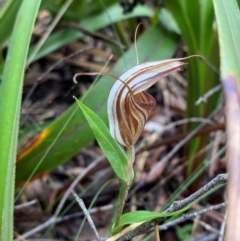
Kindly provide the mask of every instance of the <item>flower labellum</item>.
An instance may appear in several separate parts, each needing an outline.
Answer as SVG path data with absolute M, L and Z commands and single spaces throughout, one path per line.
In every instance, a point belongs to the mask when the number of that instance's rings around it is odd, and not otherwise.
M 144 91 L 162 78 L 170 74 L 181 70 L 182 66 L 186 63 L 180 61 L 183 59 L 172 59 L 168 60 L 141 63 L 131 68 L 122 74 L 114 83 L 110 91 L 107 102 L 107 107 L 110 131 L 111 135 L 123 146 L 130 147 L 134 145 L 138 139 L 142 131 L 150 113 L 154 108 L 156 103 L 155 99 L 151 95 Z

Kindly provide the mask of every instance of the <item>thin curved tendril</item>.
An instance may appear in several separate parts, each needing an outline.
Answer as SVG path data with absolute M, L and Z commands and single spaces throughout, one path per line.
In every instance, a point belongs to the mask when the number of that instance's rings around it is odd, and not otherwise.
M 79 83 L 76 78 L 79 76 L 90 76 L 88 75 L 92 76 L 97 75 L 104 76 L 108 76 L 116 79 L 117 82 L 118 80 L 122 83 L 123 83 L 125 87 L 129 90 L 130 94 L 133 96 L 134 94 L 128 84 L 126 83 L 118 77 L 117 77 L 114 75 L 108 73 L 94 72 L 91 73 L 85 72 L 81 73 L 76 73 L 73 78 L 73 82 L 76 84 L 78 84 Z

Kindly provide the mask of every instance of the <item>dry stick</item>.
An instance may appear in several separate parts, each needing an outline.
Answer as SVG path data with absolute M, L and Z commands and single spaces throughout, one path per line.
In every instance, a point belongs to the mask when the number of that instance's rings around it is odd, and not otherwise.
M 14 210 L 18 210 L 23 208 L 28 207 L 37 203 L 37 200 L 36 199 L 22 204 L 16 205 L 14 206 Z
M 192 194 L 188 197 L 182 200 L 173 202 L 171 206 L 164 211 L 164 213 L 168 213 L 176 211 L 181 209 L 187 205 L 191 203 L 197 199 L 201 196 L 209 191 L 218 185 L 227 183 L 228 177 L 228 173 L 224 174 L 220 174 L 218 175 L 204 186 L 194 193 Z
M 223 203 L 215 205 L 210 206 L 199 211 L 194 212 L 189 214 L 186 214 L 177 219 L 166 224 L 163 224 L 159 226 L 159 230 L 167 230 L 169 228 L 178 224 L 194 218 L 199 216 L 207 212 L 219 209 L 227 206 L 227 202 L 223 202 Z
M 98 212 L 102 212 L 114 209 L 115 207 L 115 205 L 111 204 L 107 204 L 107 205 L 99 207 L 96 207 L 89 210 L 88 211 L 89 214 L 93 214 Z M 78 213 L 69 214 L 62 217 L 58 217 L 56 220 L 57 223 L 69 220 L 75 218 L 81 217 L 85 214 L 82 212 L 76 212 Z
M 92 219 L 82 199 L 78 197 L 78 196 L 74 190 L 71 190 L 71 192 L 82 209 L 89 223 L 89 224 L 94 232 L 95 236 L 96 236 L 98 241 L 102 240 L 101 239 L 100 235 L 99 235 Z
M 172 122 L 169 124 L 163 127 L 163 132 L 170 129 L 174 128 L 176 126 L 186 124 L 192 122 L 200 122 L 212 125 L 214 125 L 214 122 L 211 120 L 207 118 L 191 117 L 193 118 L 188 118 L 179 120 L 174 122 Z
M 195 105 L 198 105 L 203 102 L 206 103 L 208 98 L 212 95 L 223 88 L 221 87 L 223 86 L 219 85 L 211 89 L 201 97 L 195 102 Z
M 93 162 L 78 175 L 78 176 L 73 182 L 65 193 L 57 207 L 57 208 L 53 216 L 48 220 L 42 224 L 27 232 L 22 235 L 21 234 L 21 238 L 18 239 L 15 239 L 15 241 L 19 241 L 23 239 L 20 239 L 22 238 L 27 238 L 38 232 L 47 228 L 51 225 L 56 222 L 57 218 L 57 217 L 60 213 L 68 197 L 71 192 L 71 190 L 75 188 L 75 187 L 85 175 L 99 164 L 105 159 L 105 156 L 101 156 Z
M 203 195 L 218 185 L 227 183 L 228 178 L 228 174 L 219 174 L 213 179 L 208 183 L 200 189 L 188 197 L 182 200 L 173 202 L 171 206 L 164 211 L 162 212 L 165 213 L 169 213 L 174 212 L 180 210 L 193 202 L 201 196 Z M 127 227 L 128 232 L 124 233 L 126 232 L 124 230 L 120 232 L 121 233 L 121 237 L 120 234 L 116 234 L 116 239 L 114 236 L 106 240 L 107 241 L 124 241 L 129 240 L 134 237 L 141 234 L 150 232 L 154 226 L 158 225 L 163 219 L 164 218 L 159 218 L 145 222 L 142 224 L 136 227 L 137 224 L 135 224 L 135 228 L 131 230 L 131 226 Z

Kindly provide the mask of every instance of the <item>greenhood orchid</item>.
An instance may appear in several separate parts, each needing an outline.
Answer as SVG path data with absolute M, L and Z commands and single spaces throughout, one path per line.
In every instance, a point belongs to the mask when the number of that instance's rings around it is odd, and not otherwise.
M 138 139 L 149 116 L 150 112 L 154 109 L 156 102 L 154 98 L 151 95 L 144 91 L 162 78 L 170 74 L 181 70 L 185 63 L 181 61 L 183 59 L 171 59 L 167 60 L 141 63 L 131 68 L 122 74 L 114 83 L 110 91 L 107 102 L 107 107 L 110 131 L 111 135 L 123 146 L 130 147 L 134 145 Z

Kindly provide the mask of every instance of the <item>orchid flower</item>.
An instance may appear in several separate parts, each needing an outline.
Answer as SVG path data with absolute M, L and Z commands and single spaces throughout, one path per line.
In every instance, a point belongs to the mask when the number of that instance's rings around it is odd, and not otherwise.
M 142 131 L 151 111 L 153 110 L 156 104 L 156 100 L 151 95 L 144 91 L 162 78 L 170 74 L 181 70 L 185 63 L 181 61 L 183 59 L 171 59 L 167 60 L 141 63 L 131 68 L 122 74 L 114 83 L 110 91 L 107 102 L 107 107 L 109 123 L 110 132 L 117 142 L 126 147 L 132 147 L 138 139 Z

